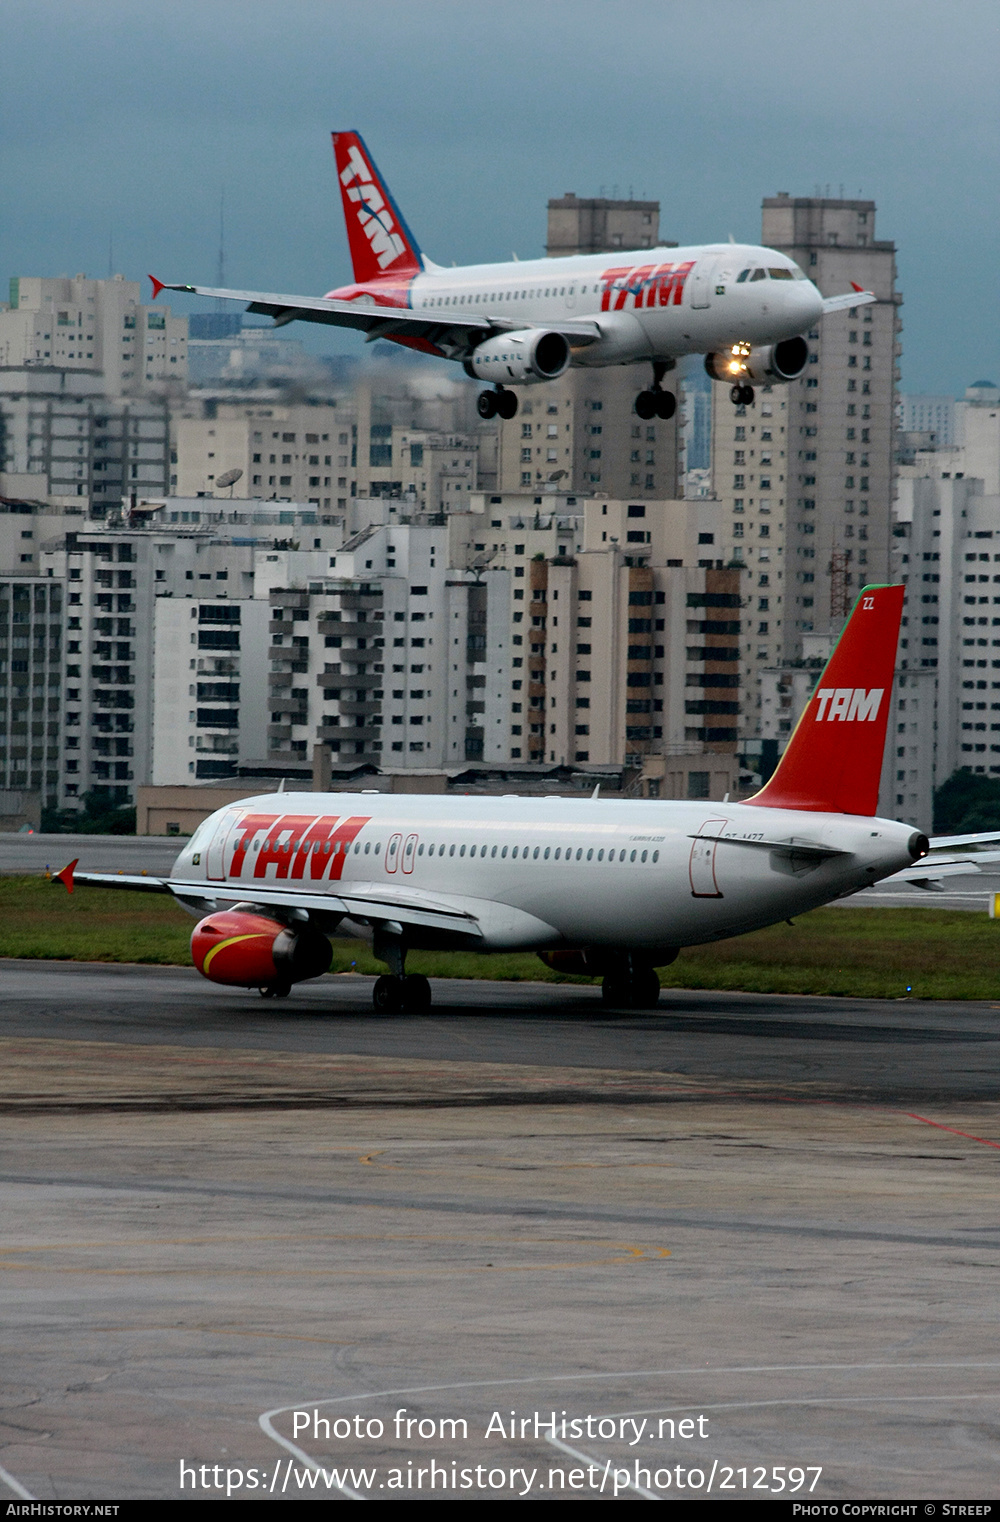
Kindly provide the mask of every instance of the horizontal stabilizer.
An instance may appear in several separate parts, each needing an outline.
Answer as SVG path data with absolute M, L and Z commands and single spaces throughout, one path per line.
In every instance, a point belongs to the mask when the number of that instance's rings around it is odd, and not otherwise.
M 748 839 L 736 834 L 719 834 L 715 835 L 704 832 L 689 835 L 692 840 L 712 840 L 722 843 L 759 849 L 776 850 L 819 860 L 853 854 L 842 849 L 824 844 L 795 839 L 779 840 L 756 838 Z

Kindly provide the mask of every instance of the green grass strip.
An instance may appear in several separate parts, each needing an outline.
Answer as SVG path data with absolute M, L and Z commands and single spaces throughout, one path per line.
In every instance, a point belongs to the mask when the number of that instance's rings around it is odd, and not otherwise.
M 856 997 L 990 1000 L 1000 997 L 1000 926 L 985 914 L 918 908 L 885 909 L 821 909 L 801 917 L 791 926 L 783 923 L 730 941 L 684 951 L 673 965 L 660 971 L 663 986 Z M 174 965 L 190 965 L 189 940 L 194 921 L 166 897 L 90 889 L 67 896 L 62 887 L 34 877 L 0 878 L 0 957 Z M 408 970 L 438 977 L 587 982 L 553 974 L 531 953 L 505 953 L 489 956 L 465 952 L 413 952 L 407 960 Z M 385 970 L 362 943 L 335 941 L 333 970 L 376 974 Z

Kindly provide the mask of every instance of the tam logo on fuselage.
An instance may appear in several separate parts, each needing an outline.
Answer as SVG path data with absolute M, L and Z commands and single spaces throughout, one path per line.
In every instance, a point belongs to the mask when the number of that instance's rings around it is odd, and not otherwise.
M 846 721 L 873 722 L 877 719 L 885 689 L 845 688 L 824 688 L 816 693 L 818 708 L 815 722 Z
M 604 271 L 600 278 L 602 290 L 601 311 L 622 310 L 628 305 L 637 310 L 681 304 L 685 282 L 695 260 L 676 264 L 613 267 Z
M 370 242 L 380 268 L 385 269 L 407 251 L 402 236 L 396 231 L 392 214 L 382 194 L 375 183 L 372 171 L 355 143 L 348 148 L 348 163 L 339 175 L 349 200 L 358 203 L 357 215 L 359 223 Z

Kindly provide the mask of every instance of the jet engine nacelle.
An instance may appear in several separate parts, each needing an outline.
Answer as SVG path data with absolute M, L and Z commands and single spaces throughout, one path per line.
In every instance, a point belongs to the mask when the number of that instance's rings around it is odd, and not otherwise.
M 465 364 L 466 371 L 472 378 L 499 383 L 532 384 L 554 380 L 564 374 L 570 363 L 570 347 L 566 338 L 559 332 L 539 328 L 516 331 L 500 335 L 479 345 Z
M 732 349 L 710 353 L 705 358 L 705 369 L 713 379 L 732 384 L 788 382 L 800 377 L 808 363 L 809 351 L 805 338 L 798 336 L 770 346 L 747 348 L 742 345 L 734 345 Z
M 226 985 L 281 989 L 303 980 L 319 976 L 328 971 L 332 958 L 332 948 L 327 938 L 309 927 L 290 929 L 264 916 L 240 911 L 225 911 L 211 914 L 196 925 L 191 938 L 191 950 L 195 967 L 209 980 Z

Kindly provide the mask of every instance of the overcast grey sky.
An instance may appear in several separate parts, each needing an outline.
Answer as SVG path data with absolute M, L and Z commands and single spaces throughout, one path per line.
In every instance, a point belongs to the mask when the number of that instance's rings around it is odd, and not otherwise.
M 114 267 L 134 279 L 152 270 L 166 280 L 215 282 L 220 189 L 225 186 L 227 284 L 286 292 L 320 293 L 350 275 L 328 132 L 337 126 L 361 130 L 424 250 L 442 264 L 542 253 L 548 197 L 566 192 L 640 194 L 660 199 L 662 235 L 683 241 L 760 237 L 760 198 L 779 190 L 811 195 L 817 185 L 876 200 L 878 236 L 897 241 L 903 297 L 903 389 L 960 393 L 972 379 L 999 375 L 997 309 L 1000 11 L 995 0 L 841 0 L 836 6 L 789 0 L 503 0 L 499 3 L 212 0 L 0 0 L 3 42 L 0 58 L 0 274 L 107 273 L 109 234 L 114 236 Z M 332 351 L 349 341 L 323 337 Z

